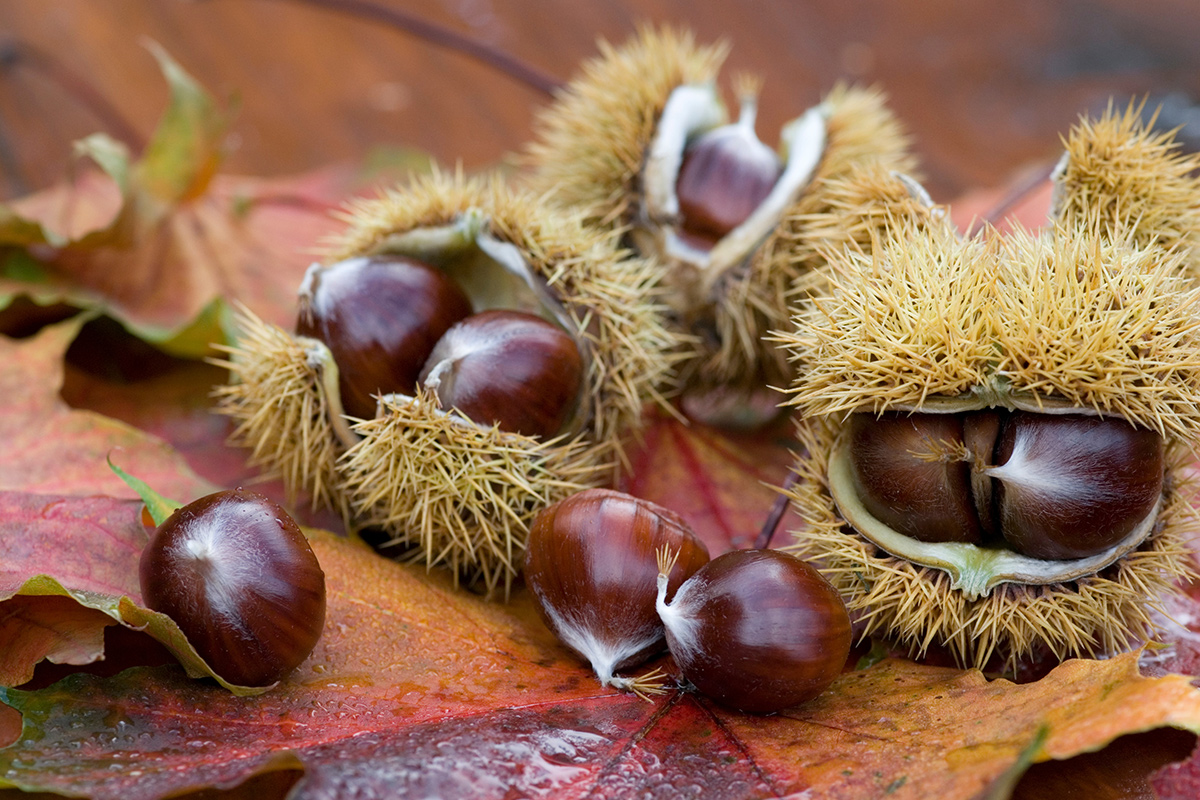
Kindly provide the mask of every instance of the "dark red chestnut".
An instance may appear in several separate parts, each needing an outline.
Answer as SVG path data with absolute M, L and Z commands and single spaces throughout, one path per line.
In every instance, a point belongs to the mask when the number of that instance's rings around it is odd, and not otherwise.
M 207 495 L 175 511 L 153 534 L 140 559 L 140 585 L 145 605 L 172 618 L 205 662 L 222 678 L 235 685 L 264 686 L 278 681 L 307 658 L 321 635 L 325 614 L 325 576 L 301 529 L 281 507 L 260 494 L 239 489 Z
M 455 282 L 439 269 L 409 258 L 376 256 L 351 258 L 326 267 L 311 267 L 300 290 L 300 308 L 296 328 L 297 334 L 321 340 L 328 346 L 339 369 L 339 386 L 344 412 L 359 418 L 373 418 L 376 412 L 376 395 L 395 392 L 413 394 L 421 369 L 438 340 L 451 326 L 472 313 L 471 302 Z
M 756 714 L 774 713 L 817 696 L 840 674 L 850 651 L 851 629 L 848 614 L 838 592 L 811 566 L 789 554 L 774 550 L 735 550 L 712 559 L 679 587 L 672 602 L 666 599 L 666 579 L 660 580 L 657 607 L 665 626 L 668 647 L 684 676 L 703 694 L 728 707 Z
M 583 491 L 540 512 L 532 523 L 525 556 L 524 574 L 543 620 L 562 642 L 590 663 L 602 684 L 632 689 L 629 679 L 614 677 L 616 671 L 640 664 L 664 648 L 663 627 L 655 609 L 659 571 L 656 550 L 666 547 L 680 555 L 665 581 L 668 595 L 708 560 L 708 550 L 679 515 L 656 504 L 615 491 L 597 489 Z
M 709 247 L 747 219 L 770 193 L 782 171 L 782 164 L 774 151 L 759 140 L 755 132 L 755 102 L 745 102 L 738 122 L 708 131 L 692 141 L 685 149 L 676 184 L 676 194 L 679 202 L 681 231 L 698 243 Z
M 997 448 L 996 466 L 986 471 L 994 481 L 1000 530 L 1011 547 L 1019 553 L 1043 559 L 1075 559 L 1097 554 L 1117 544 L 1151 513 L 1161 495 L 1164 472 L 1163 440 L 1156 432 L 1133 427 L 1124 420 L 1081 415 L 1054 415 L 1014 412 L 1002 428 Z
M 912 414 L 888 412 L 878 417 L 868 414 L 856 414 L 851 417 L 848 430 L 852 473 L 858 494 L 865 508 L 876 518 L 898 532 L 922 541 L 935 542 L 951 541 L 981 543 L 983 534 L 972 500 L 970 464 L 965 456 L 963 418 L 954 414 Z
M 498 424 L 501 430 L 532 436 L 550 437 L 559 433 L 577 405 L 583 378 L 583 360 L 574 339 L 561 328 L 535 315 L 511 310 L 489 310 L 470 317 L 453 326 L 436 345 L 421 374 L 421 382 L 435 391 L 440 408 L 454 409 L 472 421 L 484 425 Z

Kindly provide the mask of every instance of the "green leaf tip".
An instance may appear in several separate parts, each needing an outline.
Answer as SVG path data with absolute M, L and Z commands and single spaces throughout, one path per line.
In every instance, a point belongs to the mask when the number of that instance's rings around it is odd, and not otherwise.
M 164 498 L 153 489 L 144 481 L 129 474 L 114 464 L 110 453 L 106 460 L 110 469 L 141 497 L 155 524 L 160 525 L 177 509 L 185 504 Z

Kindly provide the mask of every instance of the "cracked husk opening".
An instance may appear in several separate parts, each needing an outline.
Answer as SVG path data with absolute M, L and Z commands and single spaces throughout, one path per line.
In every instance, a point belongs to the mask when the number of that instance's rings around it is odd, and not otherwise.
M 839 591 L 852 615 L 863 623 L 863 637 L 879 636 L 921 655 L 931 647 L 944 647 L 964 666 L 982 668 L 996 656 L 1011 666 L 1044 648 L 1060 659 L 1122 651 L 1154 634 L 1151 610 L 1161 610 L 1161 598 L 1175 590 L 1175 580 L 1194 575 L 1186 537 L 1197 522 L 1196 513 L 1186 499 L 1196 489 L 1184 469 L 1191 460 L 1183 448 L 1172 448 L 1162 502 L 1151 533 L 1140 546 L 1098 572 L 1068 581 L 1041 584 L 1001 583 L 976 598 L 955 587 L 950 573 L 891 555 L 854 530 L 833 500 L 829 483 L 829 461 L 841 426 L 826 419 L 800 423 L 798 432 L 807 454 L 797 463 L 798 482 L 787 494 L 806 525 L 795 532 L 789 549 L 814 562 Z

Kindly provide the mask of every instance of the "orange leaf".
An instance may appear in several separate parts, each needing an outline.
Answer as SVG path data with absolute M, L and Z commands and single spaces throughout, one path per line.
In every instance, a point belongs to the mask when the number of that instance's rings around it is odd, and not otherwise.
M 1021 686 L 965 672 L 892 660 L 843 676 L 816 701 L 773 717 L 753 717 L 721 709 L 696 696 L 676 691 L 653 704 L 597 687 L 587 670 L 551 639 L 523 596 L 504 607 L 455 591 L 447 579 L 385 561 L 353 542 L 313 532 L 312 543 L 329 578 L 330 604 L 326 630 L 312 657 L 274 691 L 256 698 L 239 698 L 210 685 L 187 681 L 173 668 L 138 668 L 104 680 L 78 674 L 42 691 L 0 690 L 0 698 L 24 715 L 22 741 L 0 751 L 0 773 L 15 787 L 137 800 L 206 786 L 231 785 L 286 761 L 305 770 L 294 797 L 421 793 L 453 797 L 631 795 L 666 786 L 692 786 L 704 797 L 761 797 L 811 790 L 813 797 L 972 797 L 993 784 L 1036 741 L 1035 759 L 1062 758 L 1102 747 L 1120 734 L 1168 725 L 1200 731 L 1200 693 L 1181 675 L 1155 679 L 1138 677 L 1136 653 L 1105 661 L 1071 661 L 1037 683 Z
M 144 477 L 170 497 L 194 497 L 213 490 L 212 486 L 192 473 L 180 456 L 165 442 L 129 426 L 91 412 L 71 409 L 58 396 L 63 374 L 62 357 L 82 322 L 71 321 L 46 328 L 32 339 L 17 341 L 0 338 L 0 417 L 0 437 L 5 443 L 5 456 L 0 461 L 0 488 L 57 494 L 107 494 L 119 497 L 136 497 L 104 464 L 110 454 L 125 469 Z
M 269 321 L 290 326 L 294 320 L 296 290 L 321 238 L 342 227 L 329 212 L 362 184 L 357 170 L 334 167 L 285 181 L 215 175 L 228 120 L 199 85 L 158 48 L 156 52 L 171 88 L 170 104 L 142 159 L 133 164 L 125 146 L 99 134 L 77 143 L 77 153 L 101 169 L 80 160 L 71 182 L 0 207 L 0 246 L 19 248 L 0 261 L 0 309 L 22 294 L 44 304 L 62 302 L 111 314 L 138 336 L 174 354 L 189 357 L 210 355 L 212 343 L 226 340 L 226 301 L 238 300 Z

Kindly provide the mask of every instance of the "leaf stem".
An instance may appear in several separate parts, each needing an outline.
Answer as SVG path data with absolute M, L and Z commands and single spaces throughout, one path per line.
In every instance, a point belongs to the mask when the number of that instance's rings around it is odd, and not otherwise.
M 787 509 L 790 499 L 787 494 L 797 481 L 797 475 L 794 471 L 789 473 L 782 486 L 779 494 L 753 545 L 753 549 L 765 549 L 769 547 L 775 533 Z
M 1010 190 L 993 206 L 986 212 L 966 234 L 967 238 L 975 236 L 986 226 L 994 226 L 998 224 L 1022 202 L 1032 196 L 1052 176 L 1055 164 L 1051 163 L 1032 171 Z

